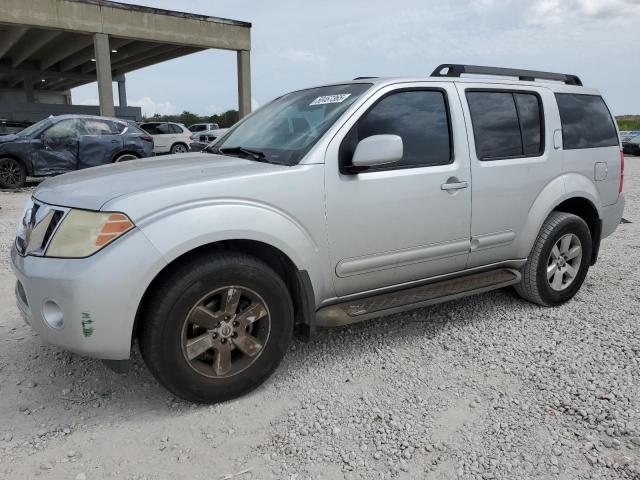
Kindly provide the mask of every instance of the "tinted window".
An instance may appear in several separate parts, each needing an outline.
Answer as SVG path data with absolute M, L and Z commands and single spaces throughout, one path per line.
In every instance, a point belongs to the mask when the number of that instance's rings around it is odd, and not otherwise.
M 515 93 L 514 96 L 518 110 L 519 118 L 521 126 L 523 145 L 523 155 L 536 155 L 542 151 L 541 144 L 542 139 L 541 128 L 541 115 L 538 98 L 537 96 L 530 94 L 525 94 Z
M 175 134 L 179 134 L 183 133 L 183 131 L 181 127 L 175 124 L 168 124 L 169 130 L 170 132 Z
M 491 91 L 468 91 L 467 97 L 473 128 L 477 157 L 481 160 L 489 160 L 536 155 L 541 154 L 543 150 L 542 133 L 542 114 L 539 98 L 533 94 L 526 93 Z
M 139 127 L 141 128 L 147 132 L 152 135 L 156 135 L 162 133 L 158 129 L 159 124 L 156 124 L 150 123 L 148 124 L 143 124 Z
M 556 94 L 561 118 L 563 135 L 563 149 L 571 149 L 618 146 L 618 139 L 613 120 L 608 109 L 600 96 L 575 94 Z
M 198 132 L 207 130 L 207 126 L 203 124 L 199 124 L 201 125 L 193 125 L 188 129 L 193 132 Z
M 347 157 L 346 162 L 350 161 L 358 142 L 373 135 L 390 134 L 401 136 L 403 142 L 403 158 L 398 164 L 394 164 L 391 168 L 402 167 L 446 164 L 451 161 L 451 150 L 447 109 L 444 94 L 439 91 L 416 90 L 395 93 L 385 97 L 377 103 L 360 119 L 347 136 L 341 154 Z

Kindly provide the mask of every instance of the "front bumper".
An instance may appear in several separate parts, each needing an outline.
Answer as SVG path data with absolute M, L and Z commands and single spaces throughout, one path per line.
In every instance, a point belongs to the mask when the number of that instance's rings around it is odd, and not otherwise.
M 134 320 L 142 297 L 147 287 L 155 276 L 167 263 L 139 229 L 134 229 L 92 256 L 84 259 L 64 259 L 29 256 L 21 257 L 14 246 L 11 251 L 11 264 L 17 278 L 16 289 L 16 301 L 24 319 L 47 342 L 79 354 L 103 359 L 122 360 L 129 358 Z M 64 321 L 60 324 L 50 320 L 59 320 L 60 315 Z

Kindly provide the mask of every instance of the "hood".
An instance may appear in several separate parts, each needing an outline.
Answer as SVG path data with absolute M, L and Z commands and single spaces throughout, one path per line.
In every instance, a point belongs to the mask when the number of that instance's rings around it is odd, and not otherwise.
M 178 186 L 256 175 L 287 167 L 221 155 L 194 153 L 188 153 L 183 155 L 170 155 L 89 168 L 47 179 L 34 191 L 34 197 L 47 204 L 93 210 L 98 210 L 106 203 L 114 198 L 129 194 Z
M 0 135 L 0 144 L 14 141 L 19 138 L 15 135 L 11 134 L 12 135 Z

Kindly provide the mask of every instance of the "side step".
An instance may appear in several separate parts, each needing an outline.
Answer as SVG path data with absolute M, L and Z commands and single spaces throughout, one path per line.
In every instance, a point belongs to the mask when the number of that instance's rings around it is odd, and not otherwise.
M 504 268 L 465 276 L 398 291 L 345 302 L 321 308 L 316 313 L 316 325 L 326 327 L 342 326 L 373 318 L 444 302 L 504 287 L 518 283 L 522 277 L 518 270 Z

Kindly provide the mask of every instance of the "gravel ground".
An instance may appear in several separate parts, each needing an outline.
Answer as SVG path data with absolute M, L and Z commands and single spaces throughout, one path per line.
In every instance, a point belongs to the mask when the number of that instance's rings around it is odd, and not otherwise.
M 13 299 L 13 277 L 7 260 L 15 223 L 29 190 L 19 193 L 0 193 L 0 316 L 0 478 L 99 479 L 263 479 L 416 478 L 439 479 L 640 479 L 640 337 L 636 321 L 640 305 L 640 214 L 640 158 L 627 158 L 626 173 L 627 208 L 624 216 L 634 223 L 622 225 L 602 246 L 601 255 L 575 300 L 557 309 L 543 308 L 522 302 L 508 289 L 345 328 L 322 331 L 311 344 L 294 343 L 281 367 L 265 385 L 241 399 L 210 407 L 191 405 L 172 397 L 153 380 L 136 350 L 130 374 L 116 375 L 96 360 L 79 357 L 43 343 L 20 318 Z

